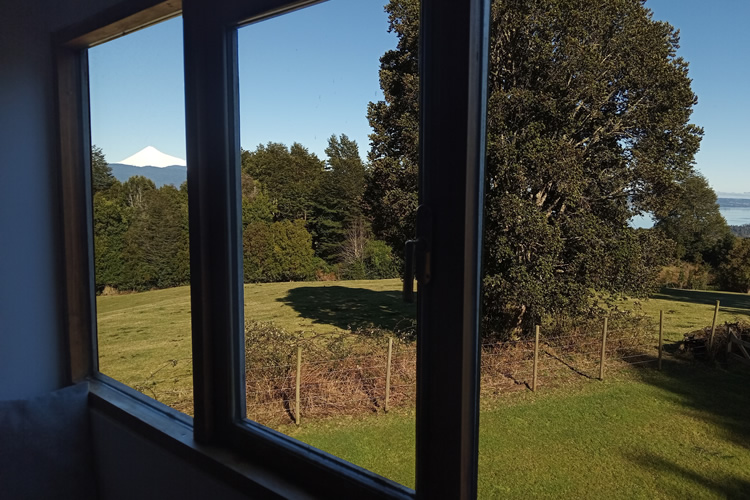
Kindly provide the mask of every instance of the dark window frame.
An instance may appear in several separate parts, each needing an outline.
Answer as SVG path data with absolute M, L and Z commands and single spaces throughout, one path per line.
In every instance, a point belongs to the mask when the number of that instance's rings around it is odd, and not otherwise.
M 185 417 L 98 373 L 94 287 L 87 60 L 85 48 L 176 15 L 183 14 L 191 269 L 191 293 L 195 412 L 192 447 L 208 454 L 206 447 L 232 450 L 316 495 L 405 498 L 476 498 L 478 412 L 479 308 L 489 0 L 431 0 L 423 2 L 420 53 L 421 96 L 420 203 L 424 208 L 417 224 L 417 237 L 427 244 L 419 246 L 418 266 L 431 265 L 430 282 L 420 284 L 418 299 L 418 365 L 416 433 L 416 492 L 257 424 L 244 420 L 243 349 L 244 324 L 241 239 L 237 89 L 237 27 L 318 2 L 314 0 L 259 0 L 251 2 L 193 0 L 175 1 L 131 0 L 100 13 L 56 36 L 61 182 L 64 249 L 66 331 L 69 339 L 70 380 L 94 379 L 94 392 L 102 407 L 142 422 L 160 415 L 164 439 L 170 442 L 170 418 L 176 429 L 185 429 Z M 294 478 L 284 477 L 283 470 L 294 470 Z

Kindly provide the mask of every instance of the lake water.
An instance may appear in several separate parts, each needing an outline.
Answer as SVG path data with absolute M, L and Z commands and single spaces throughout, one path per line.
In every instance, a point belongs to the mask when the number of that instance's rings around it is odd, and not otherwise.
M 720 212 L 726 220 L 728 225 L 741 225 L 750 224 L 750 207 L 720 207 Z M 653 226 L 653 220 L 648 216 L 640 216 L 638 217 L 634 217 L 631 221 L 631 226 L 637 228 L 648 228 Z
M 750 207 L 735 207 L 731 208 L 720 208 L 720 212 L 724 217 L 729 225 L 739 225 L 750 224 Z

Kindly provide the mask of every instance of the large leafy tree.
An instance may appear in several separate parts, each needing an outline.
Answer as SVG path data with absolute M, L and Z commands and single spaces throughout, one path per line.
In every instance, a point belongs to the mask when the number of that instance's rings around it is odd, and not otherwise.
M 737 238 L 727 257 L 726 262 L 721 266 L 720 271 L 723 288 L 728 290 L 746 293 L 750 293 L 750 239 L 744 238 Z
M 485 237 L 484 309 L 488 331 L 500 333 L 538 321 L 544 314 L 575 313 L 588 306 L 591 290 L 642 293 L 648 289 L 660 253 L 651 254 L 647 246 L 659 245 L 655 237 L 629 228 L 628 221 L 635 213 L 649 212 L 663 217 L 680 194 L 680 184 L 693 173 L 693 157 L 699 146 L 702 130 L 688 122 L 696 99 L 690 87 L 686 62 L 677 55 L 679 33 L 667 23 L 656 22 L 640 0 L 495 0 L 492 5 L 489 79 Z M 366 196 L 376 235 L 397 244 L 411 236 L 416 194 L 417 39 L 418 7 L 417 0 L 393 0 L 387 5 L 392 30 L 400 37 L 398 47 L 381 58 L 381 84 L 386 100 L 370 105 L 373 175 Z
M 666 213 L 656 220 L 655 227 L 667 237 L 676 243 L 676 257 L 682 259 L 694 262 L 706 261 L 715 266 L 719 265 L 731 247 L 732 236 L 729 227 L 720 212 L 716 194 L 703 176 L 697 174 L 687 177 L 680 185 L 679 196 Z

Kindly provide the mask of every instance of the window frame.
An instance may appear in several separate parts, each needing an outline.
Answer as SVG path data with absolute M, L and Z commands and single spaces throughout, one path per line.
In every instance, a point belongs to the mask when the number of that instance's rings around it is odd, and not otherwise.
M 227 0 L 131 0 L 94 15 L 88 20 L 55 36 L 59 114 L 61 215 L 63 221 L 66 331 L 68 337 L 71 381 L 91 379 L 101 407 L 120 414 L 124 421 L 150 422 L 156 409 L 166 421 L 160 425 L 163 434 L 186 425 L 185 417 L 98 372 L 94 284 L 87 48 L 170 17 L 183 15 L 191 274 L 191 294 L 194 390 L 193 448 L 205 455 L 206 447 L 232 451 L 250 462 L 261 462 L 273 473 L 313 495 L 340 495 L 364 498 L 475 498 L 477 477 L 479 360 L 479 302 L 484 165 L 489 0 L 469 0 L 457 3 L 449 0 L 422 1 L 420 43 L 420 207 L 416 235 L 419 240 L 418 273 L 422 277 L 417 302 L 418 319 L 416 449 L 416 492 L 244 418 L 244 331 L 238 102 L 237 27 L 319 2 L 315 0 L 258 0 L 250 3 Z M 434 452 L 437 435 L 441 453 Z

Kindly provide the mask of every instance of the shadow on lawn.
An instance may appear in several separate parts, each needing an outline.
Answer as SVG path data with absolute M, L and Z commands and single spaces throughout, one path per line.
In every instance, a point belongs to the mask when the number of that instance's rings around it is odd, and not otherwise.
M 708 291 L 662 288 L 659 293 L 651 295 L 651 298 L 698 304 L 714 305 L 717 299 L 720 301 L 720 306 L 723 311 L 746 315 L 750 316 L 750 295 L 739 294 Z
M 740 366 L 732 366 L 728 371 L 711 367 L 704 363 L 665 358 L 662 372 L 649 369 L 637 369 L 636 373 L 642 382 L 663 389 L 676 398 L 686 411 L 698 420 L 708 422 L 720 429 L 723 439 L 745 449 L 750 449 L 750 423 L 747 418 L 747 413 L 750 408 L 750 391 L 746 390 L 750 382 L 750 369 Z M 709 477 L 707 472 L 689 470 L 657 454 L 648 452 L 641 454 L 634 454 L 629 457 L 636 465 L 670 475 L 679 481 L 691 481 L 702 485 L 717 494 L 729 498 L 750 498 L 750 481 L 740 477 Z M 673 429 L 665 422 L 664 431 L 669 433 L 674 439 L 685 439 L 687 445 L 694 429 Z M 711 459 L 731 459 L 735 458 L 715 451 L 696 449 L 692 452 L 708 454 Z M 717 441 L 716 448 L 721 448 L 721 441 Z
M 286 296 L 277 300 L 291 307 L 301 315 L 319 324 L 328 324 L 343 329 L 353 329 L 375 327 L 393 330 L 410 328 L 416 315 L 415 304 L 408 304 L 404 302 L 400 291 L 374 291 L 369 289 L 338 286 L 325 286 L 307 287 L 304 286 L 290 289 Z
M 730 477 L 710 478 L 680 466 L 651 453 L 646 453 L 641 455 L 633 455 L 629 457 L 636 465 L 646 468 L 661 476 L 669 475 L 674 477 L 679 484 L 687 481 L 695 483 L 710 491 L 717 496 L 725 498 L 750 498 L 750 482 L 742 478 Z M 671 493 L 676 497 L 681 494 L 678 490 Z M 726 459 L 730 457 L 718 457 Z

